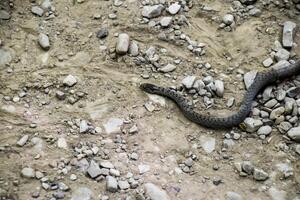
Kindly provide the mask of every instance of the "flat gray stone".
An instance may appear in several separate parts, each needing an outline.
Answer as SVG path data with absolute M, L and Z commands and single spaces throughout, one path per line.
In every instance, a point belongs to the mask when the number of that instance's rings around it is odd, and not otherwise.
M 264 181 L 269 178 L 268 172 L 267 174 L 265 171 L 264 171 L 260 169 L 256 169 L 255 167 L 254 171 L 253 176 L 255 180 L 260 181 Z
M 286 60 L 282 60 L 278 62 L 271 67 L 274 69 L 282 69 L 287 67 L 291 64 Z
M 234 22 L 234 16 L 230 14 L 225 14 L 227 15 L 224 15 L 222 19 L 223 23 L 229 26 L 230 25 Z
M 176 2 L 176 3 L 171 4 L 168 8 L 168 12 L 173 15 L 177 14 L 181 8 L 181 5 Z
M 176 66 L 172 64 L 168 64 L 160 68 L 159 69 L 160 72 L 166 73 L 174 71 L 176 68 Z
M 129 35 L 125 33 L 120 33 L 122 34 L 119 34 L 116 46 L 116 50 L 117 54 L 123 55 L 121 54 L 126 54 L 129 48 Z
M 100 161 L 100 166 L 104 168 L 111 169 L 115 168 L 113 164 L 111 162 L 107 161 L 102 161 L 101 163 Z
M 23 177 L 28 178 L 35 178 L 35 173 L 34 169 L 27 167 L 26 167 L 22 169 L 21 174 Z
M 226 196 L 228 200 L 243 200 L 242 196 L 235 192 L 230 191 L 226 193 Z
M 296 27 L 296 23 L 290 21 L 286 21 L 283 25 L 283 29 L 282 42 L 283 47 L 288 48 L 292 48 L 293 44 L 293 40 L 294 30 Z
M 38 41 L 41 47 L 45 50 L 49 50 L 50 48 L 50 43 L 49 38 L 46 34 L 42 33 L 40 33 L 38 39 Z
M 0 10 L 0 19 L 4 20 L 8 20 L 12 17 L 11 16 L 8 12 L 4 10 Z
M 215 138 L 210 137 L 206 136 L 202 136 L 204 135 L 200 136 L 200 144 L 203 149 L 206 153 L 212 153 L 215 149 L 216 142 Z
M 113 177 L 111 176 L 107 176 L 106 179 L 106 190 L 110 192 L 117 192 L 118 190 L 118 184 L 117 180 Z
M 71 200 L 92 200 L 93 194 L 92 190 L 86 187 L 80 187 L 74 190 L 73 191 L 72 195 Z
M 151 200 L 170 200 L 170 198 L 167 193 L 163 190 L 161 189 L 157 186 L 152 183 L 146 183 L 145 186 L 145 190 L 146 194 L 150 197 Z
M 29 136 L 28 135 L 24 135 L 24 136 L 20 138 L 17 142 L 17 145 L 21 147 L 25 145 L 29 138 Z
M 91 160 L 90 164 L 87 170 L 87 172 L 92 179 L 93 177 L 93 179 L 99 176 L 100 174 L 101 176 L 101 170 L 98 163 L 93 160 Z
M 66 77 L 65 78 L 63 81 L 63 84 L 70 87 L 74 86 L 77 82 L 77 80 L 73 75 L 69 75 Z
M 2 48 L 0 48 L 0 66 L 2 66 L 10 62 L 11 62 L 12 58 L 12 55 L 10 51 Z
M 263 63 L 264 67 L 270 67 L 273 63 L 273 62 L 272 58 L 268 58 L 264 60 Z
M 272 200 L 288 200 L 287 198 L 287 194 L 286 192 L 282 190 L 278 190 L 277 188 L 273 187 L 272 187 L 268 190 L 269 196 L 270 196 Z
M 152 6 L 144 6 L 142 12 L 142 16 L 148 18 L 154 18 L 160 16 L 164 7 L 163 5 L 154 5 Z
M 118 118 L 110 118 L 107 123 L 104 124 L 104 127 L 107 134 L 111 134 L 120 133 L 121 131 L 121 127 L 123 124 L 123 120 Z
M 224 93 L 224 85 L 223 81 L 219 80 L 215 80 L 214 82 L 216 95 L 219 97 L 223 97 Z
M 284 114 L 285 110 L 285 108 L 281 106 L 282 107 L 279 107 L 273 110 L 270 114 L 270 119 L 273 120 L 277 119 L 278 117 Z
M 58 148 L 67 149 L 68 147 L 66 139 L 62 137 L 61 137 L 59 138 L 58 138 L 57 142 L 57 146 Z
M 252 8 L 249 12 L 250 17 L 251 16 L 258 17 L 261 15 L 262 11 L 260 9 L 256 8 Z
M 33 6 L 31 10 L 32 13 L 41 17 L 43 16 L 44 12 L 44 10 L 38 6 Z
M 290 56 L 290 52 L 285 49 L 281 48 L 283 49 L 280 49 L 276 52 L 274 56 L 277 61 L 286 60 L 288 60 Z
M 163 17 L 160 21 L 160 25 L 165 28 L 170 26 L 172 22 L 173 18 L 172 20 L 172 17 Z
M 149 165 L 141 164 L 139 166 L 138 164 L 139 173 L 142 174 L 146 173 L 146 172 L 150 171 L 150 166 Z
M 189 76 L 185 77 L 182 81 L 182 83 L 187 89 L 191 89 L 196 80 L 196 77 L 194 76 Z
M 295 128 L 291 128 L 287 133 L 288 137 L 289 137 L 293 140 L 297 141 L 295 142 L 300 142 L 300 127 L 293 127 Z
M 242 170 L 248 174 L 249 175 L 253 174 L 254 170 L 254 168 L 253 164 L 249 161 L 243 161 L 241 165 Z
M 272 127 L 268 125 L 264 126 L 263 126 L 258 129 L 257 134 L 260 135 L 269 135 L 272 131 Z
M 137 42 L 135 41 L 131 41 L 129 47 L 129 54 L 132 56 L 138 56 L 139 54 L 139 47 Z
M 125 190 L 130 188 L 130 183 L 129 185 L 128 181 L 124 180 L 126 181 L 118 181 L 118 185 L 121 190 Z
M 247 72 L 244 76 L 244 83 L 246 87 L 247 90 L 252 84 L 253 83 L 257 73 L 257 71 L 249 71 L 251 72 Z
M 245 130 L 250 133 L 257 131 L 263 124 L 263 122 L 261 120 L 252 118 L 250 117 L 248 117 L 244 120 Z

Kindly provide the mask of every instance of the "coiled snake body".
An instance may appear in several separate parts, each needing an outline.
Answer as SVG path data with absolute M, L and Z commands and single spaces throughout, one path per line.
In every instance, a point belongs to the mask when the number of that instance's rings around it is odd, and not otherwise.
M 252 84 L 248 89 L 244 96 L 244 98 L 238 111 L 231 115 L 224 117 L 209 116 L 198 113 L 193 110 L 193 106 L 190 105 L 188 100 L 181 95 L 181 94 L 170 88 L 166 88 L 157 86 L 149 83 L 144 83 L 140 85 L 141 89 L 148 93 L 155 94 L 167 97 L 174 101 L 177 104 L 184 115 L 186 117 L 193 122 L 206 127 L 216 129 L 220 129 L 233 127 L 239 125 L 247 117 L 251 110 L 252 106 L 252 102 L 260 90 L 266 86 L 278 80 L 284 79 L 300 73 L 300 59 L 294 63 L 286 67 L 282 67 L 265 72 L 258 72 Z

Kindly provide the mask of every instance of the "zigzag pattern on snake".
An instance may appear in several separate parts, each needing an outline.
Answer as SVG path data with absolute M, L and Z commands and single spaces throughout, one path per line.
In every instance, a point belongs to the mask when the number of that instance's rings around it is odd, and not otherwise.
M 193 122 L 206 127 L 214 129 L 219 129 L 230 128 L 239 125 L 249 114 L 252 108 L 252 103 L 257 94 L 264 88 L 269 85 L 275 82 L 286 78 L 291 77 L 300 73 L 300 59 L 294 63 L 286 67 L 280 67 L 276 69 L 272 69 L 266 72 L 258 72 L 252 84 L 248 89 L 245 94 L 242 102 L 237 112 L 231 115 L 225 117 L 221 117 L 204 115 L 194 111 L 193 106 L 190 105 L 188 100 L 181 95 L 181 94 L 170 88 L 166 88 L 157 86 L 153 84 L 148 83 L 144 83 L 140 85 L 141 89 L 148 93 L 155 94 L 167 97 L 175 102 L 178 106 L 184 115 L 186 117 Z

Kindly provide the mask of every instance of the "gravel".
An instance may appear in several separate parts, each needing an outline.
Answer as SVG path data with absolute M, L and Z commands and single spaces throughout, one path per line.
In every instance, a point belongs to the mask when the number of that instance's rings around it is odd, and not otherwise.
M 224 15 L 222 19 L 223 23 L 227 25 L 231 25 L 234 21 L 234 16 L 230 14 L 225 14 L 227 15 Z
M 174 15 L 178 13 L 181 8 L 181 5 L 177 3 L 174 3 L 170 5 L 167 10 L 168 10 L 168 12 L 172 15 Z
M 196 76 L 189 76 L 185 77 L 182 81 L 182 83 L 187 89 L 191 89 L 194 84 L 196 80 Z
M 101 176 L 101 172 L 102 172 L 99 166 L 99 165 L 96 161 L 92 160 L 91 161 L 87 170 L 88 175 L 92 178 L 94 179 L 95 178 L 99 176 L 100 174 Z
M 159 71 L 162 72 L 166 73 L 174 71 L 176 68 L 176 66 L 172 64 L 168 64 L 163 67 L 159 68 Z
M 32 13 L 40 17 L 42 17 L 44 13 L 44 11 L 41 7 L 37 6 L 33 6 L 31 10 Z
M 76 189 L 72 192 L 72 195 L 71 200 L 92 200 L 93 196 L 93 194 L 92 190 L 86 187 L 80 187 Z

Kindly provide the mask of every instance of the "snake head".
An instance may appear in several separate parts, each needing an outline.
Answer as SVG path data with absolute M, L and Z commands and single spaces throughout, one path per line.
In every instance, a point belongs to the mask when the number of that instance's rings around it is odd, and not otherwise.
M 159 88 L 159 87 L 149 83 L 144 83 L 140 85 L 140 88 L 144 91 L 148 93 L 153 94 L 157 93 L 157 92 Z

